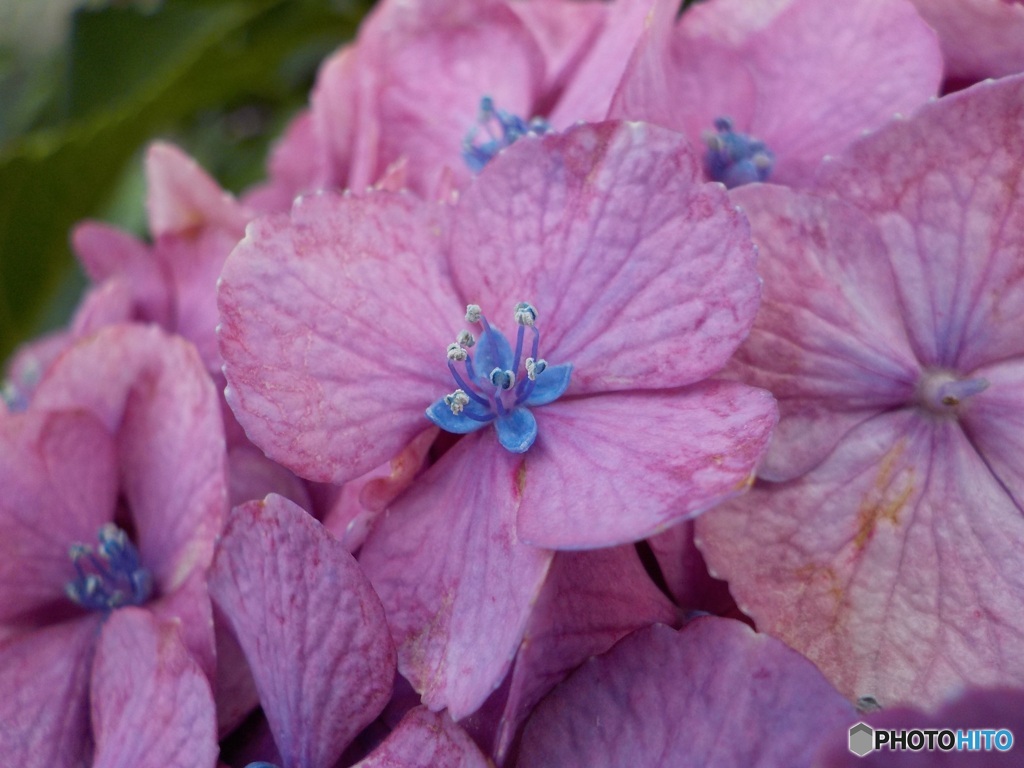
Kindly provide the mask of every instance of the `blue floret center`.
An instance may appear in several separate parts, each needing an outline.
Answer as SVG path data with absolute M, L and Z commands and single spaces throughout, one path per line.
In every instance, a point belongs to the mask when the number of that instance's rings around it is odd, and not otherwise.
M 426 411 L 427 417 L 440 428 L 452 433 L 467 434 L 494 423 L 501 446 L 514 453 L 525 453 L 533 444 L 537 435 L 537 424 L 530 408 L 549 404 L 562 396 L 568 387 L 572 369 L 571 363 L 552 366 L 539 357 L 540 332 L 536 325 L 536 310 L 529 303 L 521 302 L 515 307 L 515 318 L 518 325 L 514 350 L 506 337 L 490 324 L 476 305 L 467 307 L 466 321 L 480 324 L 483 330 L 478 340 L 468 331 L 462 331 L 447 351 L 447 365 L 458 389 L 434 402 Z M 522 357 L 529 341 L 530 357 Z

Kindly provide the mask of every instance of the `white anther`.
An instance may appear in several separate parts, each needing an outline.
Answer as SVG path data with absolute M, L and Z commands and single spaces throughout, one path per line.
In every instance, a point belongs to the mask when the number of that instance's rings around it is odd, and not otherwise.
M 536 360 L 532 358 L 526 358 L 525 365 L 528 377 L 531 381 L 535 381 L 537 375 L 541 373 L 546 369 L 547 365 L 546 361 L 542 359 Z
M 466 348 L 471 348 L 475 343 L 475 336 L 467 330 L 461 330 L 457 337 L 457 343 Z
M 537 315 L 535 308 L 527 302 L 521 302 L 516 305 L 514 312 L 515 321 L 520 325 L 531 327 L 534 325 Z
M 467 357 L 466 350 L 457 342 L 453 342 L 447 346 L 447 357 L 449 361 L 457 362 L 464 361 Z
M 465 391 L 461 389 L 457 389 L 452 393 L 445 396 L 444 401 L 450 408 L 454 415 L 459 415 L 470 401 L 468 396 Z
M 473 323 L 479 322 L 482 316 L 481 306 L 474 304 L 467 305 L 465 318 L 466 322 Z
M 514 372 L 510 370 L 503 370 L 496 367 L 491 372 L 489 378 L 492 384 L 502 390 L 509 390 L 514 387 L 516 379 Z

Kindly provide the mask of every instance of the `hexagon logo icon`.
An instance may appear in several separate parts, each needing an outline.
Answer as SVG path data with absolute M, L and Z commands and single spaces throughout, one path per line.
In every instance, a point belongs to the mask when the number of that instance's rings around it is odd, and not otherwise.
M 873 729 L 865 723 L 859 722 L 849 729 L 849 751 L 862 758 L 873 751 Z

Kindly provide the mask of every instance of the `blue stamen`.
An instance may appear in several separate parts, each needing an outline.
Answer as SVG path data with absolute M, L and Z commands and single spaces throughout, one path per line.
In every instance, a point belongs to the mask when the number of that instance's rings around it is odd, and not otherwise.
M 527 135 L 543 135 L 551 130 L 550 126 L 543 118 L 535 117 L 528 121 L 518 116 L 496 108 L 492 97 L 484 96 L 481 100 L 477 123 L 467 134 L 463 141 L 462 156 L 473 173 L 479 173 L 498 152 L 512 144 L 520 138 Z
M 489 405 L 489 401 L 478 393 L 457 371 L 453 363 L 449 360 L 448 366 L 453 377 L 460 388 L 469 397 L 485 407 Z
M 98 534 L 99 545 L 95 551 L 88 545 L 76 543 L 69 548 L 69 554 L 77 577 L 65 584 L 65 592 L 71 600 L 81 606 L 90 610 L 108 612 L 126 605 L 140 605 L 146 602 L 152 594 L 153 584 L 151 573 L 141 565 L 138 552 L 123 530 L 110 522 L 101 527 Z
M 705 169 L 709 177 L 724 184 L 730 188 L 753 182 L 763 182 L 769 178 L 774 164 L 774 155 L 764 142 L 746 134 L 734 131 L 732 122 L 729 118 L 722 117 L 715 119 L 715 132 L 706 132 L 704 138 L 707 148 L 705 156 Z
M 518 325 L 517 341 L 514 353 L 503 334 L 490 325 L 477 305 L 467 307 L 466 321 L 482 323 L 484 331 L 476 342 L 477 362 L 486 374 L 479 373 L 465 346 L 472 335 L 464 331 L 449 348 L 447 365 L 458 387 L 456 391 L 434 402 L 426 411 L 428 419 L 441 428 L 456 434 L 466 434 L 494 421 L 498 430 L 499 442 L 510 451 L 519 452 L 527 451 L 536 437 L 537 424 L 528 409 L 553 402 L 568 389 L 572 367 L 570 363 L 552 367 L 538 357 L 540 333 L 535 324 L 537 312 L 530 304 L 520 303 L 515 308 L 515 318 Z M 532 356 L 522 361 L 526 326 L 533 331 Z M 456 367 L 455 362 L 463 362 L 467 376 L 463 376 Z

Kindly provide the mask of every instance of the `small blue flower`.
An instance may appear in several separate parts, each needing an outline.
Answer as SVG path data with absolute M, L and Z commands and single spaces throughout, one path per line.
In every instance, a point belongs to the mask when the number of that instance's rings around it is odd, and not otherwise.
M 466 321 L 482 323 L 484 330 L 475 344 L 475 354 L 471 354 L 465 341 L 474 337 L 466 331 L 461 332 L 458 340 L 447 348 L 447 362 L 458 389 L 434 402 L 425 414 L 434 424 L 451 433 L 464 434 L 476 431 L 494 422 L 500 444 L 513 453 L 525 453 L 533 444 L 537 435 L 537 423 L 529 408 L 548 404 L 558 399 L 569 386 L 572 368 L 571 363 L 553 366 L 538 357 L 540 332 L 535 323 L 538 314 L 532 305 L 522 301 L 515 308 L 514 314 L 519 327 L 514 352 L 505 336 L 488 323 L 477 305 L 467 307 Z M 524 342 L 527 327 L 533 334 L 531 356 L 523 360 Z

